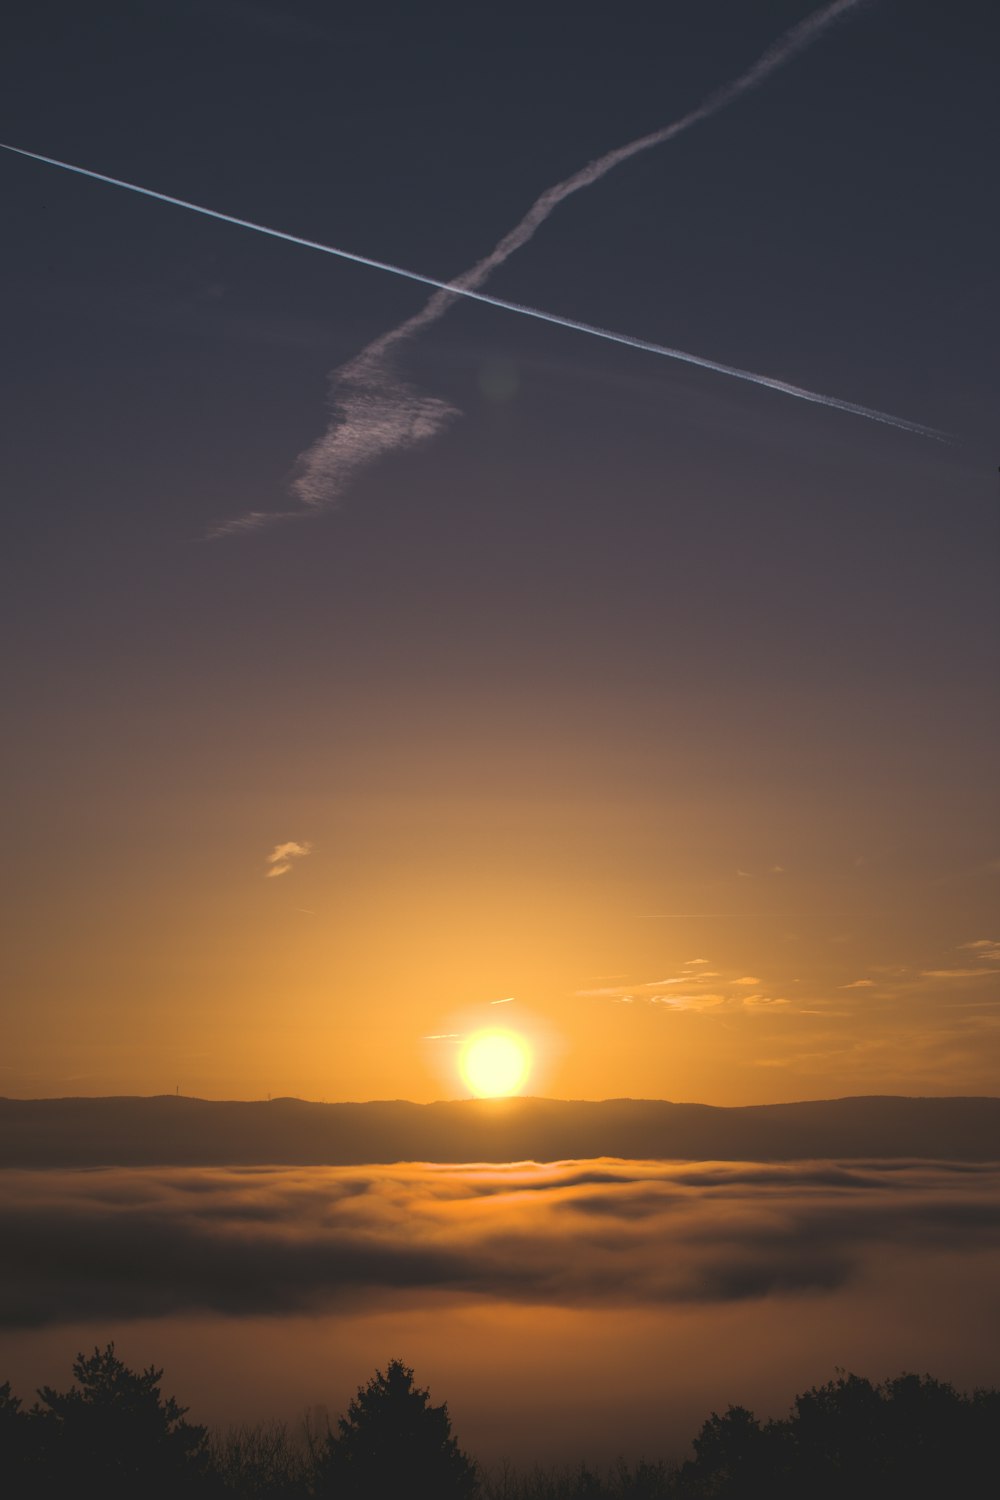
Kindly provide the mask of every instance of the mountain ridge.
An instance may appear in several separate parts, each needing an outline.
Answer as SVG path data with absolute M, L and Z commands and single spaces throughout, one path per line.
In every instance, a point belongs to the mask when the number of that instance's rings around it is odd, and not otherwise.
M 865 1095 L 777 1104 L 727 1106 L 659 1100 L 559 1100 L 529 1097 L 449 1100 L 420 1105 L 404 1100 L 322 1103 L 286 1097 L 272 1100 L 205 1100 L 177 1095 L 0 1099 L 0 1168 L 143 1166 L 358 1165 L 414 1161 L 452 1163 L 616 1157 L 636 1159 L 789 1161 L 816 1158 L 912 1158 L 978 1161 L 1000 1160 L 1000 1098 L 992 1096 L 927 1096 Z

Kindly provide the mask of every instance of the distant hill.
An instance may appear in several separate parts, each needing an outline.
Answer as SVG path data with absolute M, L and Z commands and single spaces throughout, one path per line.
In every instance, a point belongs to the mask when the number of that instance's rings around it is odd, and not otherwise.
M 443 1102 L 425 1105 L 401 1102 L 319 1104 L 293 1099 L 224 1102 L 172 1096 L 32 1100 L 0 1099 L 0 1167 L 70 1167 L 126 1165 L 351 1165 L 413 1161 L 450 1162 L 572 1159 L 601 1156 L 654 1159 L 781 1161 L 814 1158 L 932 1158 L 969 1161 L 1000 1160 L 1000 1097 L 915 1098 L 880 1096 L 732 1108 L 644 1100 L 566 1101 L 532 1098 Z

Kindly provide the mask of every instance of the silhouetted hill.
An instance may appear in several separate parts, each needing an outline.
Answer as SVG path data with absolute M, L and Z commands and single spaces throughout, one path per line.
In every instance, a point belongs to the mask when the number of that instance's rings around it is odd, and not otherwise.
M 744 1160 L 910 1157 L 976 1161 L 1000 1160 L 1000 1097 L 913 1098 L 881 1096 L 731 1108 L 643 1100 L 565 1101 L 534 1098 L 453 1101 L 423 1105 L 401 1102 L 319 1104 L 293 1099 L 225 1102 L 163 1096 L 0 1101 L 0 1167 L 132 1165 L 369 1164 L 402 1161 L 450 1162 L 572 1159 L 605 1156 L 639 1159 Z

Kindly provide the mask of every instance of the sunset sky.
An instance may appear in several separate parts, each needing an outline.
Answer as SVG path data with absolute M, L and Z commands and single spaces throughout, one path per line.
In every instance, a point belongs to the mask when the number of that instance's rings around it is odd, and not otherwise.
M 173 1094 L 211 1098 L 438 1099 L 461 1096 L 460 1041 L 483 1027 L 516 1030 L 534 1049 L 526 1092 L 560 1098 L 646 1097 L 734 1104 L 878 1093 L 1000 1093 L 1000 850 L 996 776 L 998 643 L 996 16 L 978 0 L 874 0 L 856 7 L 750 93 L 572 196 L 489 281 L 490 294 L 798 385 L 948 434 L 930 438 L 489 306 L 462 303 L 397 347 L 395 375 L 438 431 L 293 492 L 297 461 L 327 430 L 327 377 L 425 305 L 420 286 L 1 152 L 3 325 L 6 885 L 0 1095 Z M 543 191 L 605 153 L 685 116 L 810 12 L 800 0 L 676 0 L 607 6 L 327 5 L 307 0 L 146 0 L 90 6 L 43 0 L 10 18 L 0 70 L 3 142 L 447 281 L 486 255 Z

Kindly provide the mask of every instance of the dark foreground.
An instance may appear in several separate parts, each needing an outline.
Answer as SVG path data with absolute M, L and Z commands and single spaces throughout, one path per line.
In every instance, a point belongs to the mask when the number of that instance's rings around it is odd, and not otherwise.
M 1000 1391 L 993 1389 L 964 1394 L 930 1377 L 905 1374 L 878 1384 L 846 1374 L 797 1396 L 787 1418 L 762 1423 L 740 1406 L 710 1415 L 693 1441 L 693 1456 L 677 1467 L 645 1459 L 600 1472 L 589 1469 L 482 1472 L 453 1437 L 446 1404 L 435 1407 L 404 1364 L 396 1359 L 364 1385 L 334 1426 L 305 1423 L 296 1434 L 280 1423 L 214 1433 L 186 1421 L 184 1409 L 160 1391 L 161 1370 L 129 1371 L 110 1346 L 76 1360 L 69 1390 L 43 1387 L 27 1410 L 7 1385 L 0 1386 L 0 1492 L 10 1500 L 40 1500 L 78 1494 L 109 1500 L 170 1500 L 236 1500 L 579 1500 L 822 1500 L 945 1500 L 1000 1493 Z

